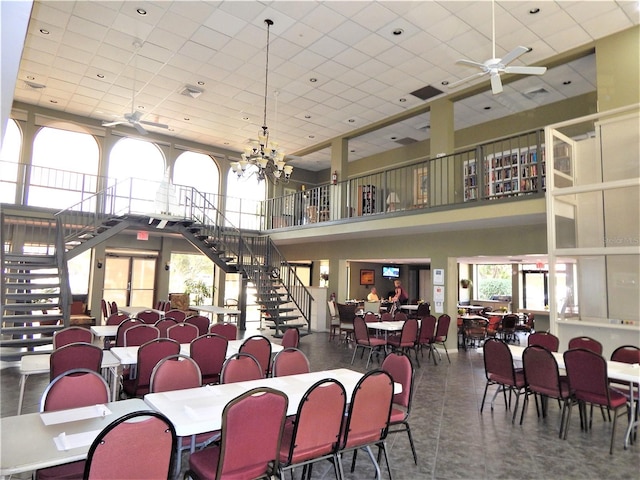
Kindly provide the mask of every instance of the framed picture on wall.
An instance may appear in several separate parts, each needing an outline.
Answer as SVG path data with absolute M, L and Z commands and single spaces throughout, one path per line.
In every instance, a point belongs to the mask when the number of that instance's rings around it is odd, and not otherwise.
M 414 205 L 420 205 L 428 203 L 428 189 L 429 185 L 428 168 L 424 166 L 414 169 Z
M 374 270 L 366 269 L 361 269 L 360 272 L 360 285 L 374 285 L 375 281 L 375 272 Z

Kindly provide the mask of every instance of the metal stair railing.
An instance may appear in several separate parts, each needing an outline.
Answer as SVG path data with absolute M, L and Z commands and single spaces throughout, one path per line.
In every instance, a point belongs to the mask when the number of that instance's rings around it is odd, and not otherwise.
M 277 280 L 286 291 L 290 299 L 297 307 L 310 329 L 311 306 L 313 298 L 294 270 L 269 237 L 256 237 L 243 235 L 202 193 L 192 188 L 184 188 L 185 204 L 189 205 L 189 215 L 191 219 L 197 222 L 206 236 L 217 239 L 236 257 L 238 270 L 243 271 L 254 284 L 258 292 L 272 291 L 274 295 L 278 293 L 273 286 L 273 281 Z

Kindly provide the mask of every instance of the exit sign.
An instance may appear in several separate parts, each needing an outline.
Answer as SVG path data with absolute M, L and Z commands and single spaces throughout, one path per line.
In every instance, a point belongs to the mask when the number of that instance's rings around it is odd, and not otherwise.
M 147 241 L 149 237 L 149 233 L 146 231 L 138 231 L 137 234 L 137 240 L 146 241 Z

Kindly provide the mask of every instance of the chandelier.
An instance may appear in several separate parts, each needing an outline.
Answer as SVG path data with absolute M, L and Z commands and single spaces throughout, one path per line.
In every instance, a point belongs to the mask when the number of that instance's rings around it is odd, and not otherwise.
M 267 104 L 270 27 L 275 23 L 270 19 L 265 19 L 264 22 L 267 26 L 266 58 L 265 67 L 264 108 L 263 124 L 257 140 L 251 145 L 246 147 L 244 152 L 241 156 L 242 160 L 231 164 L 231 168 L 239 178 L 247 178 L 256 173 L 259 182 L 265 179 L 267 179 L 276 184 L 280 182 L 288 183 L 294 167 L 286 164 L 284 151 L 280 149 L 278 143 L 269 140 L 269 130 L 267 126 Z

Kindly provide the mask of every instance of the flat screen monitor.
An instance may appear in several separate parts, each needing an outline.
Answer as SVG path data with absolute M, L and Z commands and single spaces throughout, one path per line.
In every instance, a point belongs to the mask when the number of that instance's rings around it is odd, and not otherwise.
M 382 266 L 382 277 L 387 278 L 399 278 L 399 267 L 395 266 L 388 266 L 384 265 L 386 266 Z

